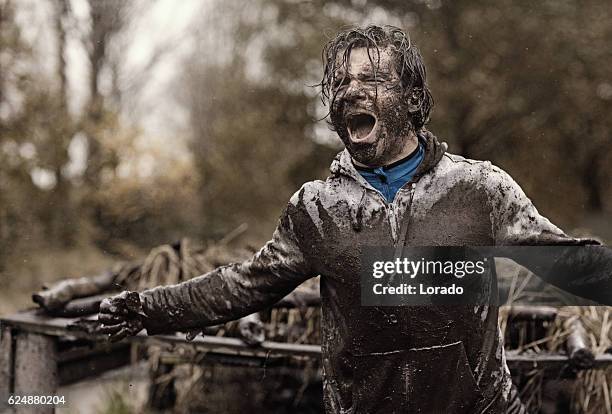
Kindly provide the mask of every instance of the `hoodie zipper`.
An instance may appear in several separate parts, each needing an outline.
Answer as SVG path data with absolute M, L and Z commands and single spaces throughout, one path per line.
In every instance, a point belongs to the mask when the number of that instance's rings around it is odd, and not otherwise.
M 405 240 L 405 234 L 398 234 L 398 232 L 405 233 L 408 231 L 410 219 L 410 215 L 416 186 L 416 181 L 411 180 L 399 189 L 391 203 L 389 203 L 380 191 L 370 186 L 364 187 L 366 191 L 370 190 L 377 194 L 380 198 L 387 212 L 388 221 L 390 226 L 392 238 L 394 242 L 394 246 L 397 247 L 399 242 Z M 403 222 L 407 224 L 406 226 L 398 226 L 397 215 L 397 210 L 395 206 L 395 203 L 398 198 L 398 194 L 408 187 L 410 188 L 409 201 L 404 214 L 404 218 Z
M 386 212 L 391 231 L 391 234 L 395 244 L 397 240 L 397 232 L 395 220 L 395 210 L 393 206 L 393 202 L 389 203 L 381 192 L 375 188 L 369 185 L 364 187 L 364 191 L 370 191 L 374 192 L 378 196 L 379 196 L 382 202 Z M 398 192 L 402 190 L 403 186 Z

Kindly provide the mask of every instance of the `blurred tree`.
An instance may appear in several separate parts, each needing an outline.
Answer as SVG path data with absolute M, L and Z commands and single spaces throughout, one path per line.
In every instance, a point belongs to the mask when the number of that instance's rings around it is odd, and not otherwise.
M 36 200 L 40 193 L 40 188 L 34 185 L 30 173 L 32 168 L 37 165 L 36 160 L 37 155 L 36 148 L 25 131 L 32 126 L 33 114 L 30 110 L 31 100 L 27 98 L 35 92 L 32 86 L 33 76 L 26 70 L 32 59 L 32 52 L 22 38 L 21 31 L 15 20 L 15 4 L 9 0 L 1 0 L 0 5 L 0 213 L 0 271 L 2 271 L 7 258 L 14 252 L 21 247 L 23 239 L 27 237 L 31 238 L 43 230 L 36 216 L 37 210 L 31 208 L 32 200 Z
M 105 112 L 115 112 L 118 108 L 113 106 L 113 99 L 120 100 L 120 92 L 116 87 L 106 96 L 101 89 L 101 78 L 105 70 L 108 76 L 112 77 L 110 84 L 116 84 L 117 73 L 116 69 L 117 61 L 123 57 L 112 53 L 110 45 L 126 26 L 129 19 L 129 12 L 133 2 L 122 0 L 107 0 L 103 1 L 87 0 L 90 12 L 91 26 L 87 32 L 82 37 L 82 41 L 87 53 L 89 68 L 89 95 L 82 121 L 82 127 L 87 136 L 87 165 L 84 177 L 87 184 L 93 189 L 99 187 L 102 171 L 106 168 L 112 171 L 118 166 L 118 156 L 105 148 L 102 138 L 105 132 L 99 128 L 104 124 Z
M 202 237 L 220 237 L 246 221 L 258 239 L 268 237 L 280 209 L 302 182 L 326 175 L 328 164 L 339 147 L 319 144 L 327 138 L 318 120 L 326 114 L 312 85 L 319 81 L 321 47 L 344 23 L 391 23 L 409 30 L 425 57 L 436 103 L 430 128 L 451 146 L 451 150 L 473 158 L 491 159 L 514 175 L 543 212 L 564 226 L 578 224 L 589 211 L 609 215 L 612 210 L 610 136 L 612 85 L 608 72 L 612 57 L 608 46 L 612 41 L 609 6 L 603 0 L 587 0 L 579 6 L 568 0 L 529 3 L 504 0 L 492 4 L 483 0 L 338 0 L 334 1 L 256 0 L 246 3 L 233 0 L 204 2 L 193 33 L 194 52 L 183 61 L 177 89 L 188 115 L 194 170 L 190 173 L 186 163 L 159 162 L 160 154 L 151 155 L 161 167 L 148 178 L 140 177 L 135 167 L 126 176 L 124 167 L 137 158 L 136 137 L 143 133 L 127 125 L 121 104 L 145 88 L 153 66 L 172 43 L 157 44 L 154 56 L 130 81 L 122 71 L 130 39 L 126 36 L 135 16 L 147 9 L 152 2 L 83 0 L 87 16 L 76 15 L 73 0 L 48 0 L 54 62 L 53 73 L 41 74 L 39 58 L 20 35 L 14 16 L 16 1 L 0 0 L 2 21 L 0 47 L 0 243 L 15 245 L 14 241 L 38 238 L 65 245 L 75 240 L 77 229 L 96 227 L 98 240 L 105 249 L 118 239 L 148 246 L 197 228 Z M 83 109 L 69 112 L 67 47 L 76 39 L 86 50 L 86 74 L 77 80 L 89 95 Z M 68 175 L 69 147 L 77 138 L 86 143 L 86 168 L 82 176 Z M 162 196 L 156 187 L 171 189 L 184 182 L 184 191 Z M 195 186 L 199 186 L 199 208 L 189 201 Z
M 56 72 L 57 88 L 48 99 L 42 99 L 37 103 L 43 103 L 45 107 L 39 106 L 34 102 L 37 107 L 32 109 L 33 116 L 41 117 L 40 129 L 48 134 L 46 138 L 38 142 L 38 152 L 41 156 L 41 167 L 49 169 L 53 173 L 55 185 L 52 191 L 44 194 L 46 201 L 46 207 L 42 211 L 42 218 L 48 229 L 47 236 L 62 246 L 68 246 L 74 242 L 77 224 L 74 218 L 74 213 L 71 184 L 65 172 L 66 165 L 69 161 L 68 147 L 75 132 L 75 125 L 68 111 L 69 94 L 67 80 L 67 69 L 66 58 L 67 40 L 65 24 L 70 15 L 69 0 L 55 0 L 53 4 L 54 8 L 53 19 L 57 45 Z
M 187 63 L 182 78 L 183 101 L 188 108 L 193 136 L 192 145 L 197 172 L 201 178 L 202 237 L 221 237 L 242 223 L 251 225 L 251 234 L 260 239 L 268 237 L 279 213 L 291 195 L 305 181 L 324 174 L 335 151 L 316 144 L 312 138 L 316 115 L 315 95 L 307 85 L 306 79 L 311 75 L 308 57 L 302 52 L 313 52 L 314 48 L 302 49 L 299 43 L 304 39 L 312 45 L 316 42 L 311 36 L 318 30 L 304 21 L 307 33 L 293 35 L 291 30 L 284 31 L 284 4 L 280 2 L 254 1 L 247 6 L 240 2 L 217 2 L 215 8 L 204 16 L 205 33 L 196 33 L 197 50 Z
M 533 2 L 467 0 L 357 1 L 339 0 L 334 3 L 349 13 L 365 17 L 360 21 L 399 24 L 410 32 L 425 58 L 436 103 L 430 128 L 443 139 L 449 141 L 451 150 L 472 158 L 491 160 L 509 171 L 546 214 L 564 226 L 577 225 L 589 214 L 612 214 L 612 158 L 606 150 L 612 143 L 612 120 L 608 115 L 612 101 L 612 88 L 608 69 L 612 63 L 609 45 L 612 41 L 611 10 L 606 1 L 590 0 L 577 4 L 569 0 Z M 560 196 L 567 194 L 562 203 L 558 202 Z
M 481 0 L 435 1 L 431 0 L 395 1 L 352 1 L 340 0 L 336 2 L 269 0 L 258 6 L 275 17 L 260 25 L 264 40 L 263 54 L 265 67 L 263 81 L 291 91 L 300 90 L 300 85 L 316 82 L 319 75 L 321 45 L 343 24 L 389 23 L 402 26 L 411 33 L 425 58 L 436 103 L 430 128 L 451 145 L 451 150 L 472 158 L 489 159 L 506 169 L 516 178 L 544 212 L 565 227 L 578 225 L 591 214 L 611 216 L 612 209 L 612 157 L 607 149 L 612 143 L 612 118 L 608 117 L 612 103 L 612 82 L 609 77 L 612 54 L 608 46 L 612 41 L 611 10 L 605 1 L 591 0 L 578 5 L 570 1 L 549 1 L 534 3 L 519 3 L 503 0 L 494 4 Z M 300 110 L 316 114 L 315 94 L 305 94 L 309 99 Z M 557 202 L 561 194 L 572 194 L 562 203 Z M 537 166 L 539 173 L 533 174 L 533 166 Z
M 70 0 L 49 0 L 43 5 L 48 7 L 48 31 L 53 37 L 47 40 L 55 53 L 42 57 L 37 47 L 31 47 L 23 37 L 16 17 L 18 4 L 8 0 L 1 0 L 0 54 L 0 189 L 0 264 L 11 254 L 22 248 L 30 249 L 39 246 L 67 247 L 73 244 L 85 226 L 80 226 L 92 219 L 82 208 L 82 199 L 89 200 L 98 190 L 106 166 L 110 166 L 113 175 L 118 164 L 118 148 L 112 146 L 112 134 L 123 134 L 116 107 L 110 103 L 117 98 L 116 87 L 111 98 L 103 96 L 99 81 L 103 70 L 115 64 L 121 57 L 108 52 L 108 44 L 128 20 L 127 2 L 117 2 L 116 7 L 110 2 L 90 2 L 91 26 L 89 30 L 79 25 Z M 82 79 L 89 82 L 89 100 L 83 113 L 71 114 L 68 108 L 71 97 L 67 77 L 68 68 L 67 59 L 68 45 L 76 33 L 80 33 L 88 51 L 91 76 Z M 75 137 L 80 132 L 90 139 L 85 185 L 79 185 L 79 177 L 70 176 L 68 169 L 70 163 L 69 148 Z M 53 72 L 46 73 L 40 62 L 50 57 L 53 63 Z

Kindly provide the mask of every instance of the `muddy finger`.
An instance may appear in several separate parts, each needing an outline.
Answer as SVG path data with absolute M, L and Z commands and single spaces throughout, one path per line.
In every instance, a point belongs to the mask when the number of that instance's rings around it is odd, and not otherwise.
M 103 324 L 106 325 L 117 325 L 121 323 L 126 322 L 126 318 L 122 316 L 113 314 L 104 313 L 100 313 L 98 316 L 98 321 Z
M 109 338 L 111 342 L 117 342 L 129 336 L 133 335 L 132 331 L 127 328 L 122 328 L 121 330 L 114 334 L 110 335 L 110 338 Z
M 106 308 L 105 309 L 106 312 L 116 314 L 126 315 L 128 314 L 128 310 L 125 306 L 121 306 L 118 304 L 110 302 L 112 303 Z
M 127 328 L 127 324 L 124 322 L 119 324 L 113 325 L 103 325 L 98 328 L 97 331 L 98 332 L 102 334 L 106 334 L 113 335 L 120 331 L 121 330 Z

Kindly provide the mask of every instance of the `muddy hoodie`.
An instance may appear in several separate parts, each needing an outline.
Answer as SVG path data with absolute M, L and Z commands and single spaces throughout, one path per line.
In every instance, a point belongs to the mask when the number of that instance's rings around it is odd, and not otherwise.
M 149 334 L 207 326 L 239 318 L 272 305 L 308 278 L 321 274 L 322 328 L 322 362 L 324 378 L 324 401 L 327 412 L 344 414 L 401 413 L 501 413 L 506 411 L 511 385 L 498 324 L 497 306 L 478 306 L 362 307 L 360 303 L 360 254 L 364 246 L 378 245 L 435 246 L 543 244 L 585 244 L 584 240 L 570 238 L 540 214 L 508 174 L 488 162 L 475 161 L 445 152 L 446 146 L 425 130 L 425 157 L 411 181 L 402 187 L 391 204 L 356 171 L 346 149 L 332 162 L 330 178 L 306 183 L 291 199 L 281 217 L 272 239 L 248 261 L 222 267 L 179 285 L 155 288 L 141 293 L 147 318 L 145 325 Z

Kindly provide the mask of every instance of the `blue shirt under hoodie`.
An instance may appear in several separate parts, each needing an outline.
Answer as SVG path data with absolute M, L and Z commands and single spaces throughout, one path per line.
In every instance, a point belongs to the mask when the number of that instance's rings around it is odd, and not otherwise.
M 424 157 L 424 147 L 420 138 L 418 147 L 408 156 L 389 165 L 376 168 L 368 168 L 355 165 L 355 167 L 360 174 L 373 187 L 382 193 L 387 202 L 391 203 L 399 189 L 411 179 L 422 161 Z

